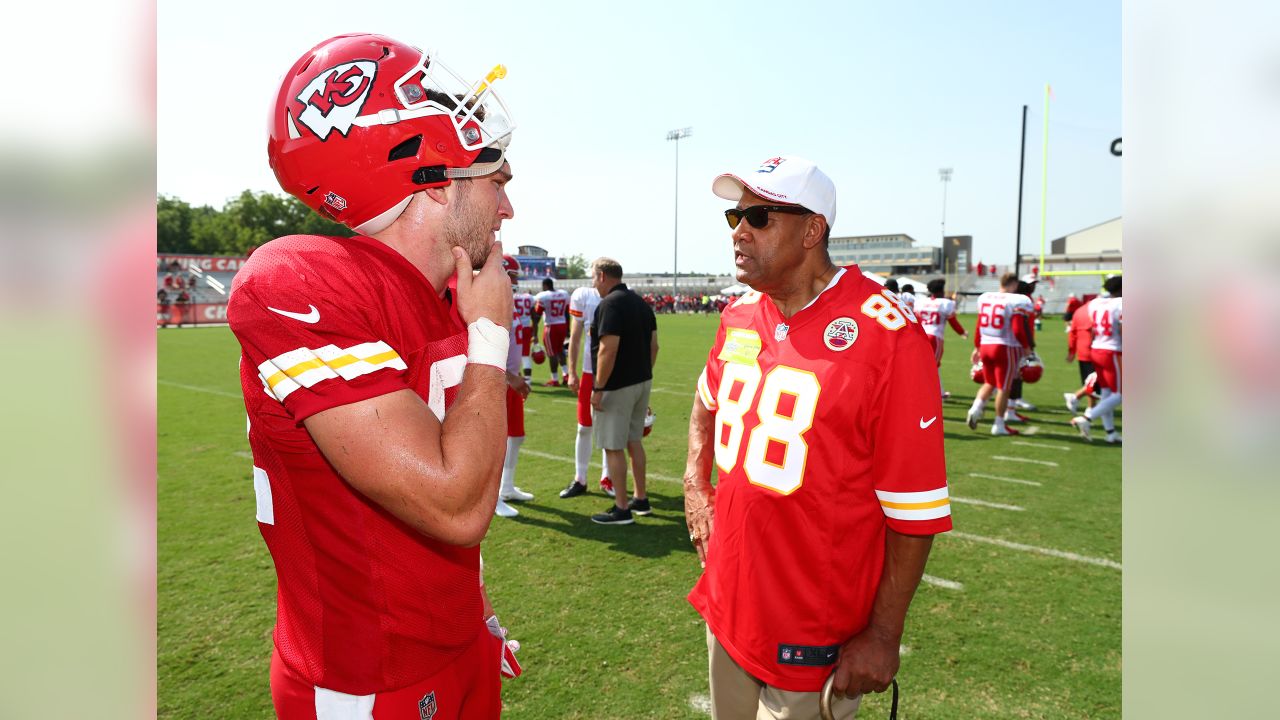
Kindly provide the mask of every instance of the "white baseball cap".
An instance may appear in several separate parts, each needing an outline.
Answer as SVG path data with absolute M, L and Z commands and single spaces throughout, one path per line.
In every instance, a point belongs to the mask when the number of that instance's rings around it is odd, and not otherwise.
M 737 203 L 746 189 L 761 197 L 781 203 L 799 205 L 823 216 L 829 228 L 833 227 L 836 214 L 836 191 L 833 181 L 810 160 L 794 156 L 776 156 L 768 159 L 749 171 L 738 174 L 724 173 L 715 178 L 712 188 L 714 195 Z

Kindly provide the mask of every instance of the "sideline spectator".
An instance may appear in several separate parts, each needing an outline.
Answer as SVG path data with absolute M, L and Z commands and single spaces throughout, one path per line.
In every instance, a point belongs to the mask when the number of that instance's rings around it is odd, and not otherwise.
M 595 359 L 594 387 L 591 399 L 596 442 L 606 453 L 608 476 L 614 483 L 614 505 L 604 512 L 591 517 L 594 523 L 612 525 L 632 524 L 633 514 L 648 515 L 651 511 L 646 491 L 646 457 L 642 442 L 644 425 L 652 384 L 652 372 L 658 352 L 657 325 L 653 312 L 636 293 L 621 282 L 623 267 L 615 260 L 603 257 L 593 262 L 593 283 L 601 298 L 591 330 L 592 353 Z M 626 454 L 631 456 L 636 488 L 634 499 L 628 502 Z

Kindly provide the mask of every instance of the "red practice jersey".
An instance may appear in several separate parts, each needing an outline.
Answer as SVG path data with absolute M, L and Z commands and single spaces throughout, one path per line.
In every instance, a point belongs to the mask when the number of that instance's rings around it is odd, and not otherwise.
M 913 535 L 930 535 L 952 529 L 943 448 L 942 412 L 934 352 L 909 309 L 854 267 L 843 269 L 815 301 L 785 321 L 769 297 L 752 291 L 726 308 L 697 390 L 701 403 L 714 414 L 714 446 L 717 475 L 714 530 L 707 547 L 707 567 L 688 598 L 735 661 L 761 681 L 789 691 L 818 691 L 834 664 L 836 648 L 866 627 L 881 575 L 886 528 Z
M 282 661 L 296 674 L 317 687 L 360 696 L 404 687 L 439 671 L 484 632 L 479 576 L 479 549 L 451 546 L 419 533 L 349 486 L 326 461 L 302 423 L 316 412 L 405 389 L 414 390 L 441 420 L 453 400 L 466 368 L 467 332 L 460 318 L 413 265 L 383 243 L 364 237 L 289 236 L 268 243 L 256 251 L 235 277 L 228 307 L 229 325 L 241 344 L 240 374 L 248 417 L 259 528 L 273 557 L 278 579 L 277 618 L 274 641 Z

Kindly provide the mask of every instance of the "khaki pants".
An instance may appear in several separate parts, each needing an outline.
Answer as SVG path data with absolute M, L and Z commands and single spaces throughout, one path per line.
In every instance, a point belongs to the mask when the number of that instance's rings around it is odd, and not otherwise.
M 731 658 L 708 628 L 707 637 L 712 718 L 716 720 L 819 720 L 819 692 L 799 692 L 787 691 L 766 685 L 747 672 Z M 833 698 L 832 709 L 836 719 L 849 720 L 856 715 L 860 703 L 861 695 L 850 698 Z

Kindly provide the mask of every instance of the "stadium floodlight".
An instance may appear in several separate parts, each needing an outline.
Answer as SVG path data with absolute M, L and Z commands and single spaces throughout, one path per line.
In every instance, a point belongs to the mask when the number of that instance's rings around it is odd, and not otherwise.
M 940 181 L 943 183 L 944 192 L 943 197 L 941 227 L 941 236 L 945 245 L 945 239 L 946 235 L 945 230 L 947 188 L 952 176 L 953 168 L 940 168 L 938 171 Z
M 675 141 L 675 158 L 674 219 L 673 246 L 673 263 L 672 296 L 676 295 L 678 276 L 678 194 L 679 140 L 691 136 L 692 132 L 691 126 L 669 131 L 666 136 L 667 141 Z

